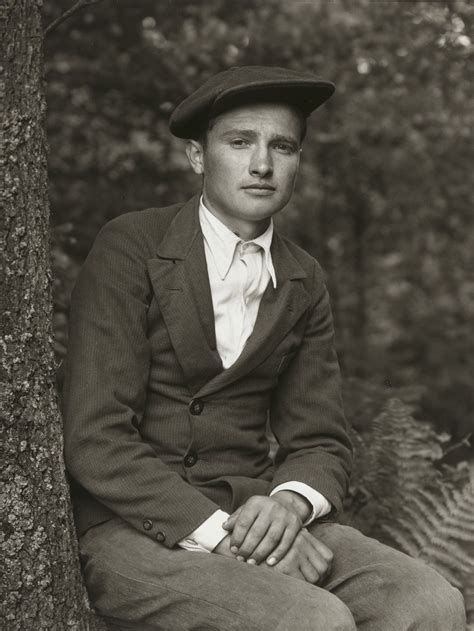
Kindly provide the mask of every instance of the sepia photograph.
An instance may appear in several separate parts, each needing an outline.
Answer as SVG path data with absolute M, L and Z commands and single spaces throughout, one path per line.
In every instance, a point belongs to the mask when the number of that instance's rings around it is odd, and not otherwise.
M 1 419 L 2 423 L 0 629 L 8 631 L 474 631 L 474 4 L 463 0 L 0 0 L 1 184 Z

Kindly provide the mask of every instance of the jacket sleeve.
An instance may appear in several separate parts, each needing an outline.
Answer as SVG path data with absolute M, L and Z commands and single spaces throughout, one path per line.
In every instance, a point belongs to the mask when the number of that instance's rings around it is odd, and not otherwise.
M 72 294 L 69 327 L 69 340 L 62 405 L 63 410 L 66 466 L 72 477 L 96 499 L 136 528 L 171 548 L 213 514 L 220 507 L 186 482 L 159 459 L 151 446 L 142 439 L 138 427 L 144 412 L 151 355 L 147 332 L 147 312 L 151 290 L 146 268 L 145 238 L 138 235 L 130 213 L 111 221 L 101 230 L 82 269 Z
M 335 514 L 341 510 L 344 496 L 347 490 L 352 460 L 352 447 L 344 414 L 340 384 L 340 372 L 334 344 L 334 331 L 328 293 L 324 283 L 319 265 L 315 262 L 313 284 L 311 293 L 312 301 L 301 344 L 288 366 L 280 377 L 278 385 L 273 394 L 270 412 L 270 424 L 279 444 L 279 449 L 276 456 L 276 470 L 270 491 L 280 484 L 295 480 L 308 484 L 327 498 L 331 502 Z

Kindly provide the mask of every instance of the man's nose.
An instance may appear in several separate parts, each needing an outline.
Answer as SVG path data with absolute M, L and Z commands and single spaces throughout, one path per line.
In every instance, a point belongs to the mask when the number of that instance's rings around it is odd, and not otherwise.
M 252 154 L 249 169 L 250 174 L 256 176 L 260 177 L 264 177 L 272 174 L 273 170 L 273 165 L 272 158 L 270 152 L 267 147 L 258 146 L 260 147 L 256 147 Z

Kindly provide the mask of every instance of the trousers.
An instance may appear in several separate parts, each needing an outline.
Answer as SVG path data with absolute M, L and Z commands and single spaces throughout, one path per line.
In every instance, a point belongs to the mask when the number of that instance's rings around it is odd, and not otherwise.
M 253 566 L 215 554 L 167 548 L 149 538 L 119 518 L 114 518 L 87 531 L 80 539 L 80 555 L 91 604 L 98 613 L 114 624 L 113 628 L 147 631 L 308 631 L 464 631 L 466 622 L 463 598 L 439 573 L 425 564 L 364 535 L 354 528 L 334 523 L 313 523 L 307 529 L 330 548 L 334 555 L 331 573 L 323 585 L 316 586 L 285 575 L 265 565 Z

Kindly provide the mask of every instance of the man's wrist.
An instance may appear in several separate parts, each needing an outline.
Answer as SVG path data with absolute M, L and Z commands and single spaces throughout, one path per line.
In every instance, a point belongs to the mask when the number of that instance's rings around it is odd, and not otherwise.
M 287 490 L 282 490 L 272 494 L 272 497 L 284 506 L 295 513 L 301 520 L 303 524 L 312 513 L 312 507 L 309 501 L 299 493 Z
M 228 532 L 222 528 L 222 524 L 230 517 L 228 513 L 218 509 L 206 520 L 197 528 L 184 539 L 177 543 L 182 548 L 189 551 L 203 551 L 212 552 L 226 536 Z

